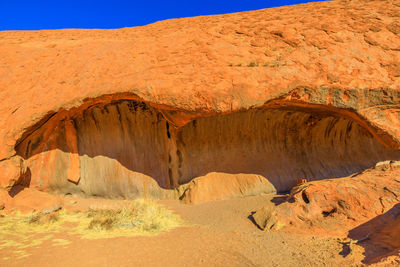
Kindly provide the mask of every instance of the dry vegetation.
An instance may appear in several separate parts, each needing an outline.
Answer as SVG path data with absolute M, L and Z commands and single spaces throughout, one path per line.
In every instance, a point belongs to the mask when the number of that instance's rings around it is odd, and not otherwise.
M 53 242 L 53 246 L 70 244 L 68 240 L 53 238 L 54 234 L 62 231 L 71 234 L 79 235 L 82 238 L 96 239 L 97 238 L 108 238 L 120 236 L 152 235 L 175 228 L 182 224 L 181 218 L 169 210 L 159 205 L 155 201 L 149 200 L 136 200 L 131 202 L 126 206 L 119 209 L 90 209 L 85 212 L 68 212 L 63 210 L 59 210 L 47 212 L 36 212 L 29 214 L 22 214 L 19 212 L 7 215 L 4 214 L 0 215 L 0 249 L 6 247 L 14 247 L 15 256 L 19 258 L 29 256 L 23 249 L 39 245 L 46 241 Z
M 88 230 L 95 230 L 99 231 L 108 230 L 133 230 L 137 233 L 144 234 L 152 233 L 171 229 L 179 225 L 180 221 L 179 217 L 171 212 L 171 211 L 164 208 L 152 201 L 146 200 L 138 200 L 131 203 L 131 205 L 118 210 L 108 209 L 89 209 L 87 213 L 87 217 L 90 221 L 87 227 Z

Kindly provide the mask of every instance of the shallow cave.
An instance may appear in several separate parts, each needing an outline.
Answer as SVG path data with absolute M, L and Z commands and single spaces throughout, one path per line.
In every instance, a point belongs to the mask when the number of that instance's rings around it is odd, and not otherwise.
M 62 193 L 80 194 L 93 196 L 135 198 L 147 195 L 158 198 L 177 198 L 174 188 L 197 177 L 213 172 L 258 174 L 263 176 L 273 184 L 278 191 L 288 191 L 295 183 L 296 179 L 315 180 L 347 176 L 373 166 L 379 161 L 391 159 L 400 160 L 400 151 L 387 149 L 378 142 L 368 130 L 355 121 L 332 111 L 295 107 L 260 108 L 223 115 L 218 115 L 198 118 L 179 128 L 168 122 L 159 110 L 146 103 L 132 100 L 120 100 L 109 103 L 97 104 L 72 112 L 59 112 L 43 121 L 23 137 L 16 147 L 17 153 L 26 159 L 31 173 L 31 186 Z

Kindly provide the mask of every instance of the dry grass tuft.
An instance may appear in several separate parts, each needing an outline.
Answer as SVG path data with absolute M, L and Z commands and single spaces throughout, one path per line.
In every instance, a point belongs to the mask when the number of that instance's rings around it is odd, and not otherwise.
M 136 200 L 129 202 L 126 206 L 119 209 L 100 209 L 102 208 L 91 209 L 83 213 L 72 213 L 61 210 L 49 213 L 43 212 L 37 212 L 27 215 L 17 212 L 12 215 L 5 215 L 0 218 L 0 238 L 5 235 L 12 235 L 19 234 L 23 235 L 31 233 L 44 233 L 64 231 L 80 234 L 85 237 L 95 238 L 97 234 L 100 238 L 113 236 L 138 235 L 142 235 L 155 234 L 162 231 L 167 231 L 181 225 L 182 221 L 180 217 L 164 207 L 160 206 L 156 201 L 148 200 Z M 72 227 L 63 227 L 64 223 L 72 223 Z M 104 236 L 100 232 L 107 232 Z
M 57 222 L 59 219 L 59 214 L 58 212 L 48 213 L 48 214 L 41 212 L 36 212 L 31 214 L 30 214 L 27 219 L 28 224 L 33 224 L 37 225 L 42 224 L 49 224 Z
M 91 209 L 87 212 L 87 216 L 90 220 L 87 226 L 87 229 L 101 231 L 108 230 L 106 231 L 115 230 L 132 230 L 137 233 L 146 234 L 172 229 L 180 224 L 180 218 L 169 210 L 160 206 L 156 202 L 149 200 L 137 200 L 132 202 L 129 206 L 118 210 L 108 209 Z
M 73 213 L 60 210 L 49 212 L 36 212 L 28 215 L 17 212 L 9 215 L 1 214 L 0 219 L 0 249 L 8 247 L 12 247 L 14 252 L 13 257 L 20 258 L 29 256 L 25 248 L 34 247 L 40 245 L 44 242 L 53 242 L 53 246 L 58 245 L 66 246 L 70 244 L 70 241 L 65 239 L 57 239 L 54 235 L 48 233 L 57 233 L 62 232 L 64 237 L 68 237 L 68 234 L 78 235 L 82 238 L 90 239 L 109 238 L 121 236 L 154 235 L 163 231 L 167 231 L 182 225 L 182 219 L 170 210 L 157 204 L 157 202 L 150 200 L 137 200 L 129 202 L 126 206 L 119 209 L 90 209 L 86 212 L 77 212 Z

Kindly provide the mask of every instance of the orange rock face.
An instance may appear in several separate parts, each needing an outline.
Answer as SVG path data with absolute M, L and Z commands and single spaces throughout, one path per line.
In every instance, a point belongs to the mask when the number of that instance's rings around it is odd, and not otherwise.
M 30 185 L 28 179 L 30 179 L 30 174 L 25 163 L 24 159 L 19 156 L 16 156 L 6 160 L 0 162 L 0 171 L 1 169 L 0 178 L 0 188 L 5 189 L 8 191 L 12 189 L 13 186 L 20 185 Z
M 263 230 L 268 231 L 284 228 L 292 232 L 315 235 L 348 236 L 353 244 L 364 247 L 365 258 L 363 262 L 369 264 L 378 263 L 384 266 L 397 266 L 399 261 L 400 243 L 400 229 L 399 225 L 400 219 L 400 162 L 387 161 L 378 163 L 375 167 L 345 178 L 325 180 L 310 182 L 294 187 L 288 196 L 277 197 L 273 202 L 252 214 L 253 221 Z M 348 246 L 352 246 L 349 242 L 344 242 L 344 249 L 342 253 L 351 253 Z
M 265 210 L 271 210 L 269 206 L 262 209 L 253 215 L 258 225 L 265 230 L 273 229 L 277 226 L 282 225 L 294 227 L 297 231 L 306 232 L 311 230 L 316 231 L 320 230 L 326 233 L 345 233 L 350 230 L 356 232 L 353 228 L 391 210 L 400 200 L 400 179 L 398 178 L 400 173 L 399 162 L 387 162 L 378 163 L 375 167 L 353 175 L 349 177 L 311 182 L 294 187 L 287 198 L 282 203 L 276 202 L 276 208 L 272 210 L 274 216 L 270 216 Z M 270 220 L 273 223 L 267 224 Z
M 400 159 L 400 64 L 399 1 L 329 1 L 233 14 L 170 20 L 141 27 L 112 30 L 71 30 L 16 32 L 0 31 L 0 174 L 1 186 L 10 187 L 18 173 L 13 166 L 16 157 L 23 159 L 30 187 L 67 194 L 133 198 L 148 195 L 159 198 L 179 198 L 180 186 L 211 172 L 260 175 L 269 180 L 278 191 L 286 191 L 295 185 L 297 179 L 317 180 L 347 176 L 374 166 L 379 161 Z
M 237 175 L 211 172 L 205 176 L 198 177 L 194 179 L 186 185 L 182 186 L 183 193 L 181 195 L 180 199 L 185 203 L 197 204 L 199 203 L 236 197 L 240 197 L 264 194 L 276 193 L 275 187 L 264 177 L 260 175 L 244 174 L 235 174 Z

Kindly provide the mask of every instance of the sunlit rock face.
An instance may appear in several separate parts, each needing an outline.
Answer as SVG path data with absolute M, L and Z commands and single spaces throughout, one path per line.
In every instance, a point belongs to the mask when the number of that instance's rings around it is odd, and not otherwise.
M 16 146 L 16 150 L 26 161 L 31 174 L 31 185 L 43 189 L 62 193 L 81 194 L 91 196 L 134 198 L 148 196 L 159 198 L 178 198 L 182 193 L 181 186 L 200 176 L 213 172 L 231 174 L 253 174 L 260 175 L 269 180 L 278 191 L 288 191 L 295 183 L 296 179 L 305 178 L 309 180 L 343 177 L 375 165 L 378 161 L 400 158 L 400 153 L 396 150 L 385 149 L 362 125 L 339 113 L 313 108 L 288 106 L 271 108 L 267 107 L 228 114 L 197 118 L 177 128 L 163 117 L 164 111 L 142 102 L 133 100 L 119 100 L 86 107 L 74 112 L 58 112 L 43 121 Z
M 131 101 L 118 101 L 105 105 L 99 105 L 80 111 L 73 117 L 61 117 L 61 115 L 55 115 L 21 143 L 17 149 L 27 160 L 32 173 L 32 183 L 42 188 L 47 188 L 65 193 L 82 193 L 86 195 L 117 197 L 136 197 L 148 194 L 153 196 L 162 197 L 171 192 L 163 190 L 171 187 L 168 175 L 168 155 L 166 151 L 168 143 L 167 132 L 167 122 L 162 118 L 161 114 L 143 103 Z
M 17 184 L 55 192 L 98 196 L 135 198 L 147 195 L 159 198 L 177 198 L 183 196 L 186 184 L 210 173 L 219 173 L 214 178 L 229 173 L 224 179 L 210 178 L 194 188 L 222 187 L 228 176 L 238 180 L 238 185 L 247 185 L 259 175 L 269 180 L 278 191 L 288 191 L 298 178 L 312 180 L 341 177 L 365 169 L 378 161 L 398 159 L 400 146 L 400 37 L 397 24 L 400 7 L 389 1 L 363 1 L 361 10 L 359 1 L 325 1 L 313 3 L 223 15 L 176 19 L 139 27 L 104 30 L 77 29 L 46 31 L 0 31 L 0 185 L 10 192 Z M 257 193 L 240 187 L 227 190 L 235 195 Z M 222 191 L 212 193 L 219 197 L 227 195 Z M 378 17 L 371 19 L 371 12 Z

